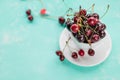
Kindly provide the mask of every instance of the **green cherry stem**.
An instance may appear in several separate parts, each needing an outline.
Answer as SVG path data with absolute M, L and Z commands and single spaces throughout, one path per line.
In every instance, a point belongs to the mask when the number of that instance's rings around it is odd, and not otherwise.
M 68 48 L 73 50 L 78 51 L 78 50 L 72 47 L 68 44 Z
M 95 4 L 93 4 L 92 7 L 92 14 L 94 12 L 94 8 Z
M 87 11 L 96 5 L 94 4 L 89 8 L 88 7 Z
M 100 19 L 101 19 L 105 16 L 109 9 L 110 6 L 109 3 L 105 12 L 101 17 Z
M 66 42 L 65 47 L 64 45 L 63 51 L 63 53 L 65 49 L 69 42 L 71 38 L 70 36 Z
M 42 6 L 43 8 L 44 6 L 44 4 L 42 0 L 39 0 Z

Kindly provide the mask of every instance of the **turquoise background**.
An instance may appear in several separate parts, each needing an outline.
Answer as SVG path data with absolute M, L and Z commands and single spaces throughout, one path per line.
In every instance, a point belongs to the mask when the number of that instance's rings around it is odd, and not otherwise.
M 77 10 L 80 4 L 84 8 L 89 8 L 93 3 L 97 4 L 95 6 L 95 12 L 97 12 L 101 15 L 105 12 L 107 4 L 110 4 L 110 9 L 106 16 L 101 20 L 107 25 L 107 30 L 111 36 L 112 40 L 112 50 L 110 55 L 105 62 L 97 66 L 93 67 L 86 68 L 77 66 L 72 64 L 66 60 L 64 62 L 60 62 L 58 58 L 55 54 L 55 51 L 59 49 L 59 38 L 61 33 L 64 28 L 60 26 L 58 22 L 55 20 L 42 18 L 39 14 L 39 11 L 42 7 L 39 0 L 0 0 L 0 80 L 119 80 L 120 78 L 119 73 L 120 75 L 120 37 L 119 33 L 120 27 L 120 10 L 119 6 L 120 4 L 120 0 L 65 0 L 66 5 L 76 10 Z M 57 16 L 63 15 L 68 8 L 66 7 L 62 1 L 63 0 L 43 0 L 44 4 L 44 5 L 52 15 Z M 32 11 L 32 15 L 34 16 L 34 20 L 33 22 L 29 22 L 25 13 L 25 11 L 30 8 Z

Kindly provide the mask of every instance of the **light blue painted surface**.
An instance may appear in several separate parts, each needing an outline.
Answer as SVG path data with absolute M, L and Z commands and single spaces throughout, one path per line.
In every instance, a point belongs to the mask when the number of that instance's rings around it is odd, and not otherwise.
M 59 39 L 61 32 L 64 28 L 59 25 L 57 21 L 52 20 L 44 19 L 39 16 L 39 11 L 42 7 L 39 1 L 40 0 L 0 0 L 0 80 L 119 80 L 120 78 L 119 73 L 120 75 L 120 37 L 119 33 L 120 27 L 120 7 L 119 9 L 120 0 L 65 0 L 66 5 L 67 4 L 74 9 L 76 9 L 81 5 L 85 8 L 87 8 L 93 4 L 94 3 L 96 4 L 95 9 L 101 16 L 104 12 L 106 8 L 107 4 L 110 4 L 110 8 L 109 12 L 102 20 L 107 26 L 107 30 L 110 34 L 112 39 L 113 46 L 112 44 L 112 49 L 111 53 L 109 57 L 105 62 L 100 65 L 94 67 L 88 68 L 79 67 L 72 64 L 66 60 L 64 62 L 60 62 L 58 58 L 55 54 L 55 50 L 59 49 Z M 62 0 L 43 0 L 47 9 L 51 12 L 51 15 L 59 16 L 63 14 L 67 8 L 65 8 L 64 3 L 63 5 Z M 34 20 L 31 24 L 27 19 L 25 12 L 29 7 L 32 11 L 33 16 L 34 14 Z

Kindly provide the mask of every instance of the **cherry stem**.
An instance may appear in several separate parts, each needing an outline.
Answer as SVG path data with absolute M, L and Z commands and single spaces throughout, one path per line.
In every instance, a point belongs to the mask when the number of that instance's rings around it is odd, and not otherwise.
M 62 0 L 65 6 L 68 8 L 68 5 L 64 2 L 66 1 Z
M 80 4 L 79 10 L 79 12 L 82 8 Z
M 72 47 L 68 44 L 68 48 L 71 50 L 72 49 L 76 51 L 79 51 L 77 50 L 76 49 Z
M 89 8 L 88 7 L 87 11 L 95 6 L 95 4 L 94 4 Z
M 110 5 L 108 4 L 106 11 L 102 16 L 100 19 L 101 19 L 105 16 L 109 9 Z
M 42 6 L 43 8 L 44 6 L 44 4 L 42 0 L 39 0 Z
M 71 38 L 70 36 L 66 42 L 65 47 L 64 45 L 63 51 L 63 53 L 65 49 L 69 42 Z
M 69 8 L 65 13 L 63 16 L 67 16 L 65 15 L 70 16 L 74 16 L 71 14 L 67 14 L 71 11 L 72 13 L 73 9 L 71 8 Z
M 92 14 L 94 12 L 94 8 L 95 4 L 93 4 L 92 7 Z
M 58 20 L 58 18 L 54 16 L 49 16 L 43 15 L 42 17 L 50 19 Z

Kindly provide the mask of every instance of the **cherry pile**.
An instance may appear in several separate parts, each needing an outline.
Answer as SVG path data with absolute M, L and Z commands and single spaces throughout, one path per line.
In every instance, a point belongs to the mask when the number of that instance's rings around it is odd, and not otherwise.
M 83 43 L 87 43 L 91 42 L 89 43 L 94 43 L 104 38 L 106 34 L 105 32 L 106 26 L 105 24 L 101 22 L 99 18 L 99 14 L 95 13 L 88 13 L 87 15 L 87 11 L 84 9 L 80 9 L 80 10 L 79 12 L 75 12 L 72 19 L 69 18 L 68 17 L 66 22 L 64 17 L 59 17 L 59 22 L 62 26 L 65 22 L 65 24 L 67 28 L 74 36 L 78 41 Z
M 102 22 L 100 20 L 107 12 L 109 8 L 109 4 L 106 11 L 101 18 L 99 15 L 99 14 L 94 12 L 94 3 L 91 8 L 93 10 L 89 13 L 86 9 L 82 9 L 80 5 L 80 7 L 79 11 L 71 13 L 72 14 L 66 14 L 67 18 L 66 19 L 62 16 L 58 18 L 58 22 L 62 25 L 65 25 L 67 29 L 71 32 L 78 42 L 82 43 L 86 43 L 89 44 L 90 48 L 89 48 L 87 53 L 88 53 L 89 56 L 94 56 L 95 54 L 94 48 L 93 50 L 91 44 L 97 42 L 102 39 L 106 36 L 105 28 L 106 30 L 106 25 Z M 73 59 L 77 59 L 79 54 L 79 56 L 84 56 L 85 54 L 85 53 L 84 49 L 80 49 L 79 51 L 73 52 L 71 50 L 71 56 Z

